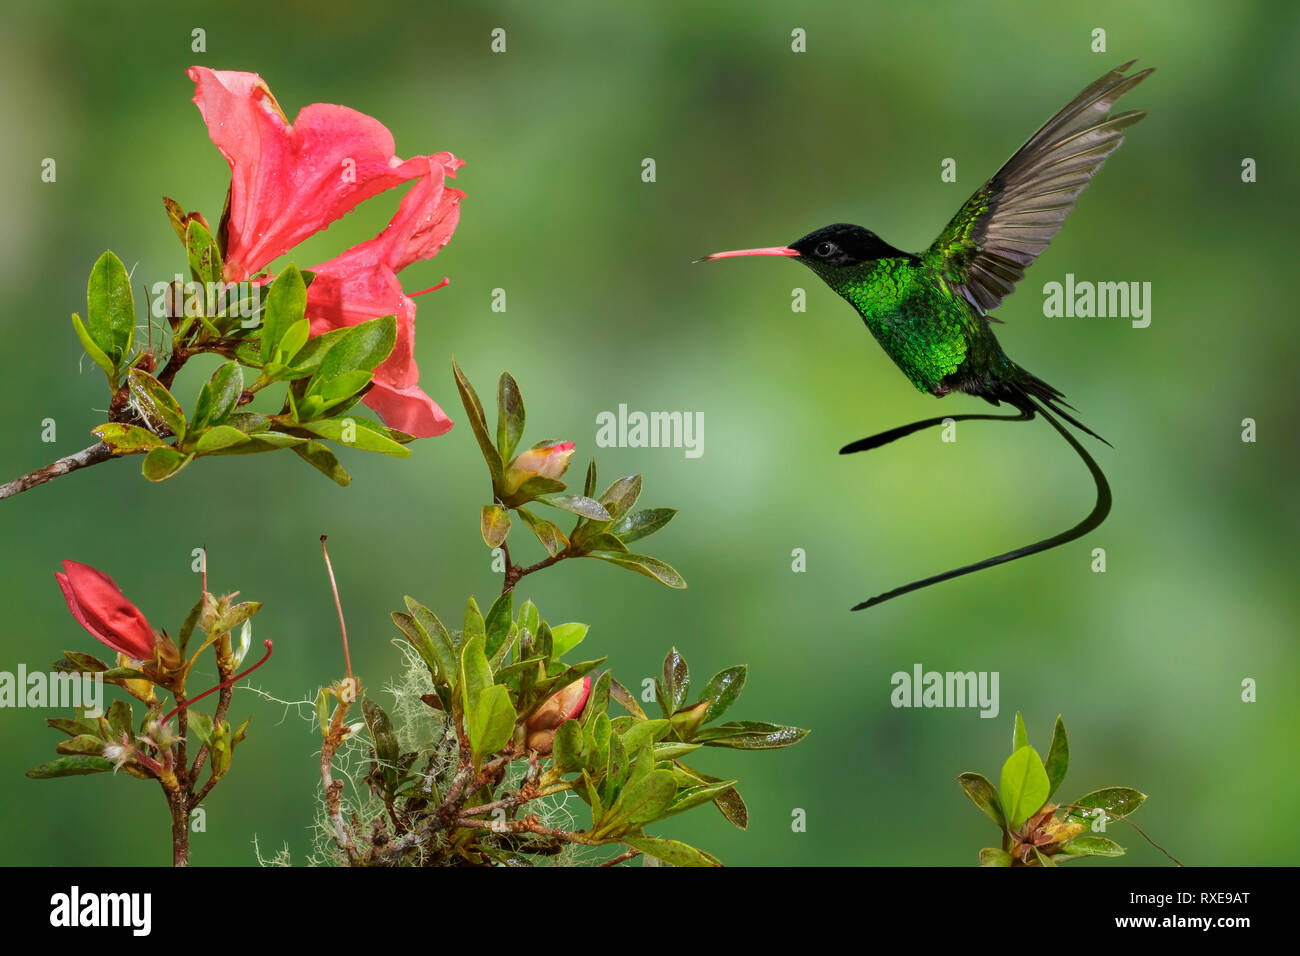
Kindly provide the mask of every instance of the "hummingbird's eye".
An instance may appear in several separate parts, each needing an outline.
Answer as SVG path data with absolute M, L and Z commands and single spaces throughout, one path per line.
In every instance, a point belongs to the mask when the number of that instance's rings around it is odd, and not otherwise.
M 832 243 L 828 241 L 823 241 L 817 245 L 814 251 L 815 255 L 821 258 L 829 258 L 838 251 L 836 246 Z

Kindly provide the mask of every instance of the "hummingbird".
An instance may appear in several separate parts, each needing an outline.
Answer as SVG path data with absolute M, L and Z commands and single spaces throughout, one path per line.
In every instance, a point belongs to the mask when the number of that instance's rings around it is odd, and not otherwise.
M 1153 72 L 1153 68 L 1126 75 L 1135 59 L 1099 77 L 1056 113 L 964 204 L 929 248 L 916 254 L 896 248 L 865 227 L 843 223 L 825 226 L 788 245 L 713 253 L 699 261 L 758 255 L 791 257 L 806 266 L 856 309 L 878 343 L 916 389 L 940 398 L 957 391 L 1017 410 L 1015 415 L 965 414 L 927 419 L 870 436 L 842 447 L 841 455 L 871 450 L 924 429 L 959 420 L 1029 421 L 1040 415 L 1060 434 L 1086 464 L 1098 492 L 1093 510 L 1072 528 L 1029 545 L 901 586 L 857 604 L 852 610 L 864 609 L 913 591 L 1066 544 L 1092 531 L 1107 518 L 1113 498 L 1101 467 L 1061 420 L 1109 446 L 1109 442 L 1075 418 L 1062 393 L 1008 358 L 994 334 L 992 314 L 1058 232 L 1084 189 L 1123 140 L 1127 130 L 1147 115 L 1145 110 L 1111 113 L 1115 103 Z

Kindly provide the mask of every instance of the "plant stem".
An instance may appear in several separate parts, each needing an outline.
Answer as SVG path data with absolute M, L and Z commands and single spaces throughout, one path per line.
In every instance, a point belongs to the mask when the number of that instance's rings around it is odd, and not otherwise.
M 111 460 L 114 456 L 109 446 L 101 441 L 80 451 L 0 485 L 0 499 L 7 498 L 79 469 Z
M 187 867 L 189 860 L 189 818 L 186 794 L 181 789 L 171 790 L 164 788 L 172 818 L 173 867 Z
M 612 867 L 641 855 L 643 851 L 631 849 L 597 865 L 600 867 Z
M 528 566 L 515 565 L 511 559 L 507 545 L 503 541 L 502 549 L 506 564 L 506 569 L 503 581 L 502 594 L 512 590 L 523 577 L 551 566 L 560 561 L 571 556 L 567 548 L 532 565 Z

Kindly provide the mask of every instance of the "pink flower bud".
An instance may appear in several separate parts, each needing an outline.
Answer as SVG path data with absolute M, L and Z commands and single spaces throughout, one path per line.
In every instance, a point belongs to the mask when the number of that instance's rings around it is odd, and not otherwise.
M 548 442 L 518 454 L 508 467 L 506 481 L 508 493 L 512 493 L 532 477 L 541 477 L 556 480 L 566 472 L 575 447 L 574 442 Z
M 100 642 L 134 660 L 151 660 L 157 638 L 143 613 L 127 599 L 109 576 L 89 566 L 72 561 L 63 561 L 64 572 L 55 574 L 73 617 Z
M 587 676 L 564 687 L 535 710 L 525 722 L 526 743 L 529 748 L 543 755 L 551 754 L 556 730 L 565 720 L 580 716 L 590 694 L 591 677 Z

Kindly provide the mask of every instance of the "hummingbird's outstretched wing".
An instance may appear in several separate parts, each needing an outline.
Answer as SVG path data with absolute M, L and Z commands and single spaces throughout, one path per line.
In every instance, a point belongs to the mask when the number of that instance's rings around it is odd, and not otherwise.
M 1045 124 L 965 204 L 926 253 L 953 288 L 983 313 L 994 309 L 1024 275 L 1025 269 L 1040 255 L 1059 230 L 1080 195 L 1108 156 L 1122 144 L 1124 131 L 1147 115 L 1143 109 L 1108 116 L 1114 103 L 1154 71 L 1150 68 L 1126 77 L 1124 73 L 1135 61 L 1130 61 L 1093 82 Z

